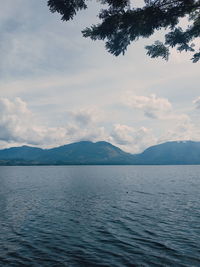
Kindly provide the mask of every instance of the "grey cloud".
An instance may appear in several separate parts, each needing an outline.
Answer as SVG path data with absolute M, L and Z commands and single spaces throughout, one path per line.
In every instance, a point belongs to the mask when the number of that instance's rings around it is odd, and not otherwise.
M 195 106 L 196 109 L 200 109 L 200 97 L 199 97 L 197 98 L 193 101 L 193 102 Z
M 97 121 L 98 119 L 98 115 L 96 110 L 95 109 L 91 109 L 87 108 L 89 109 L 80 109 L 76 111 L 70 112 L 69 114 L 72 120 L 76 121 L 79 124 L 83 126 L 85 126 Z
M 7 0 L 5 4 L 1 5 L 0 18 L 1 25 L 0 28 L 1 39 L 0 48 L 0 55 L 1 59 L 0 68 L 1 77 L 5 78 L 6 76 L 11 78 L 18 77 L 23 77 L 35 76 L 43 74 L 46 72 L 50 73 L 60 71 L 64 69 L 70 72 L 73 70 L 73 62 L 71 59 L 73 56 L 72 50 L 77 52 L 76 53 L 80 60 L 82 50 L 81 41 L 78 47 L 75 35 L 72 39 L 74 28 L 78 27 L 71 24 L 62 23 L 57 16 L 53 16 L 48 9 L 46 1 L 39 0 L 35 1 L 31 0 Z

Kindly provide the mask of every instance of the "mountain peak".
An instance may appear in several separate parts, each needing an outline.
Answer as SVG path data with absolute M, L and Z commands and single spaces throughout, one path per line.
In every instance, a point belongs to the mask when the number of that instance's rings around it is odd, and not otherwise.
M 45 164 L 49 165 L 54 164 L 58 165 L 81 164 L 120 164 L 118 165 L 127 164 L 141 165 L 148 164 L 152 165 L 181 164 L 200 164 L 200 142 L 188 141 L 182 140 L 184 141 L 173 141 L 160 144 L 150 147 L 140 154 L 132 155 L 123 151 L 119 148 L 105 141 L 92 142 L 90 141 L 82 141 L 50 149 L 44 149 L 26 146 L 9 148 L 9 149 L 0 150 L 0 165 L 20 165 L 24 164 L 32 165 Z

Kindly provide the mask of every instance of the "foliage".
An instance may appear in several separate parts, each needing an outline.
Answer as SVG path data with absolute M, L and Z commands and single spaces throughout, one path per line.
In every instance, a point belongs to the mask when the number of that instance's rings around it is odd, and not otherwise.
M 144 0 L 144 5 L 141 7 L 134 6 L 135 0 L 98 0 L 104 7 L 98 15 L 100 23 L 87 28 L 82 31 L 84 37 L 89 37 L 93 40 L 104 40 L 106 48 L 109 52 L 117 56 L 120 54 L 124 54 L 129 44 L 141 38 L 147 38 L 154 34 L 154 32 L 163 29 L 167 31 L 164 42 L 157 41 L 152 45 L 146 46 L 147 54 L 153 58 L 157 57 L 161 57 L 167 60 L 169 56 L 169 49 L 175 47 L 176 47 L 179 52 L 186 51 L 193 52 L 192 62 L 197 62 L 200 58 L 200 51 L 199 46 L 197 49 L 193 42 L 200 36 L 200 0 Z M 48 0 L 48 5 L 51 12 L 57 12 L 61 14 L 63 21 L 67 21 L 73 18 L 79 10 L 86 9 L 88 0 Z M 179 23 L 181 18 L 187 18 L 188 22 L 186 29 L 180 28 Z

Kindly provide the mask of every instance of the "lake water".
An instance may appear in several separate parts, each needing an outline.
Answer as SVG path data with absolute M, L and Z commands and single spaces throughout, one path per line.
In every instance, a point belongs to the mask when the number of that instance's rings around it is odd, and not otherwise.
M 88 266 L 107 266 L 111 267 L 118 266 L 200 266 L 200 166 L 54 166 L 50 167 L 40 166 L 38 167 L 0 167 L 0 266 Z

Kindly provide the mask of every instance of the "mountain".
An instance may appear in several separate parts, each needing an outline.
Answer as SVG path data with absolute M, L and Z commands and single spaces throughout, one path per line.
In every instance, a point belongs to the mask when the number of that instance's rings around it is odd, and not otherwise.
M 107 142 L 102 142 L 104 141 L 94 143 L 87 141 L 83 141 L 79 142 L 50 149 L 44 149 L 25 146 L 5 149 L 0 151 L 0 165 L 25 165 L 29 164 L 33 165 L 48 164 L 46 165 L 53 164 L 59 165 L 72 164 L 130 164 L 132 160 L 132 155 L 123 151 L 117 147 Z
M 23 147 L 14 147 L 2 150 L 0 150 L 0 159 L 6 160 L 21 159 L 28 160 L 32 160 L 40 156 L 43 151 L 44 150 L 40 148 L 25 146 L 21 146 Z
M 150 147 L 148 148 L 142 153 L 137 156 L 137 162 L 140 164 L 153 164 L 164 165 L 171 164 L 169 165 L 182 164 L 200 164 L 200 142 L 188 141 L 175 141 L 171 142 L 168 142 Z
M 200 142 L 187 141 L 169 142 L 149 147 L 141 153 L 135 155 L 124 152 L 119 148 L 107 142 L 102 141 L 94 143 L 89 141 L 82 141 L 80 142 L 74 143 L 50 149 L 44 149 L 26 146 L 16 147 L 0 150 L 0 165 L 59 165 L 82 164 L 97 164 L 101 165 L 117 164 L 122 165 L 126 164 L 133 165 L 164 165 L 187 164 L 200 164 Z

